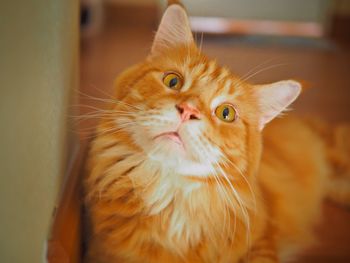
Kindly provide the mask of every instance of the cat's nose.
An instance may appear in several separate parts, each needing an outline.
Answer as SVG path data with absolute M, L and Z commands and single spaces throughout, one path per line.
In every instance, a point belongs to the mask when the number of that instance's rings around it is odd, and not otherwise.
M 182 103 L 175 105 L 175 107 L 179 113 L 181 118 L 182 122 L 189 120 L 196 120 L 200 119 L 200 114 L 199 110 L 186 103 Z

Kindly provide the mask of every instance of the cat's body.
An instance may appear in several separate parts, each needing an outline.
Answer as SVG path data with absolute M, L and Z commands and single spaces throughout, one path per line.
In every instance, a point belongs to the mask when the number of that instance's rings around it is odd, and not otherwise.
M 110 110 L 105 112 L 97 131 L 98 135 L 92 144 L 88 164 L 89 173 L 85 182 L 86 203 L 92 225 L 87 258 L 88 262 L 131 262 L 135 263 L 176 262 L 258 262 L 278 262 L 313 241 L 312 226 L 319 217 L 322 200 L 327 193 L 331 171 L 327 146 L 317 130 L 305 121 L 292 117 L 275 120 L 264 128 L 265 124 L 276 116 L 297 97 L 300 91 L 300 85 L 293 81 L 284 81 L 269 85 L 254 86 L 244 82 L 201 54 L 193 44 L 185 14 L 181 7 L 175 5 L 169 9 L 158 31 L 151 55 L 147 60 L 122 73 L 116 84 L 116 93 Z M 177 19 L 182 26 L 177 25 Z
M 112 262 L 235 262 L 246 255 L 251 259 L 260 254 L 264 258 L 277 257 L 276 251 L 271 250 L 266 242 L 273 242 L 273 247 L 278 246 L 283 257 L 297 249 L 309 244 L 313 237 L 312 226 L 319 217 L 321 203 L 325 195 L 325 186 L 329 170 L 325 146 L 321 137 L 311 129 L 308 124 L 293 117 L 287 117 L 273 122 L 264 129 L 264 149 L 256 183 L 252 185 L 256 201 L 256 209 L 250 210 L 252 234 L 249 238 L 251 243 L 246 240 L 245 231 L 234 231 L 235 225 L 234 215 L 225 215 L 224 208 L 220 206 L 220 199 L 217 195 L 217 186 L 209 182 L 196 188 L 197 181 L 191 178 L 185 179 L 176 186 L 164 179 L 162 183 L 168 191 L 154 198 L 154 202 L 159 202 L 159 206 L 165 206 L 163 202 L 172 201 L 163 209 L 149 214 L 150 207 L 137 195 L 144 196 L 136 191 L 146 191 L 141 187 L 135 187 L 130 179 L 122 175 L 140 162 L 138 158 L 124 167 L 114 162 L 133 152 L 133 149 L 128 150 L 122 142 L 118 141 L 115 135 L 108 135 L 95 141 L 92 150 L 94 161 L 91 165 L 95 167 L 97 175 L 110 168 L 112 163 L 116 172 L 110 182 L 113 186 L 108 186 L 109 192 L 95 193 L 95 200 L 90 208 L 100 238 L 96 238 L 91 245 L 91 262 Z M 225 243 L 217 233 L 209 240 L 205 236 L 205 231 L 211 231 L 217 226 L 217 232 L 230 230 L 236 234 L 233 244 Z M 146 182 L 147 191 L 154 195 L 158 186 Z M 244 224 L 237 222 L 236 228 L 247 228 Z M 98 159 L 96 153 L 104 153 L 110 157 L 101 156 Z M 256 246 L 248 255 L 249 245 Z M 139 168 L 142 172 L 147 173 L 147 168 Z M 301 149 L 300 145 L 308 145 Z

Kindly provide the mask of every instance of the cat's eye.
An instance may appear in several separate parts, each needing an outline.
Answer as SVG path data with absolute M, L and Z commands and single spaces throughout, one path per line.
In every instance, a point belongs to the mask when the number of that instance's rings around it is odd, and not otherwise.
M 175 90 L 180 90 L 183 84 L 183 82 L 182 78 L 179 74 L 172 72 L 167 72 L 169 73 L 165 73 L 163 79 L 163 83 L 168 87 Z
M 226 103 L 219 106 L 215 109 L 215 115 L 221 120 L 227 122 L 232 122 L 236 119 L 237 115 L 235 108 L 231 105 Z

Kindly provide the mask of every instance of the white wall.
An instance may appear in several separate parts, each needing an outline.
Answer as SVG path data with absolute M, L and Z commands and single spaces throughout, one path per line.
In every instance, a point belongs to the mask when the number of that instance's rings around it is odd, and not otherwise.
M 0 262 L 9 263 L 34 263 L 44 261 L 45 253 L 45 242 L 47 238 L 52 214 L 64 171 L 66 144 L 66 128 L 67 106 L 71 89 L 77 85 L 78 41 L 78 0 L 61 0 L 57 1 L 39 0 L 26 1 L 2 1 L 0 11 L 0 149 Z

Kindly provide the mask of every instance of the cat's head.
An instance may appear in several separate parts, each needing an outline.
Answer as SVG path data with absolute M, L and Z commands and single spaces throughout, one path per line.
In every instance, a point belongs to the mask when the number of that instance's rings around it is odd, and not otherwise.
M 214 60 L 209 59 L 197 48 L 192 35 L 187 15 L 184 9 L 178 5 L 172 5 L 166 10 L 154 40 L 150 54 L 146 60 L 121 74 L 117 81 L 116 99 L 122 102 L 115 106 L 117 126 L 131 138 L 136 147 L 140 148 L 149 159 L 181 175 L 202 178 L 215 174 L 220 175 L 222 169 L 232 169 L 231 175 L 237 173 L 247 173 L 249 169 L 255 169 L 260 156 L 261 132 L 264 126 L 275 117 L 297 98 L 301 90 L 300 84 L 296 81 L 288 80 L 266 85 L 252 85 L 245 82 L 230 72 L 227 68 L 219 66 Z

